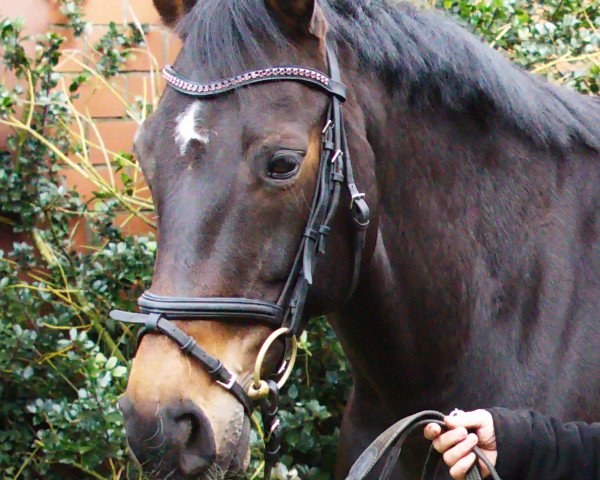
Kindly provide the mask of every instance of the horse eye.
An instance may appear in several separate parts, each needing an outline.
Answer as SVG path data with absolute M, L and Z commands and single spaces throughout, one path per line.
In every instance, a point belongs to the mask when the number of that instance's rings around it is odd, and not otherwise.
M 298 171 L 303 157 L 300 152 L 285 151 L 276 153 L 270 160 L 268 164 L 268 176 L 273 179 L 282 180 L 288 179 L 294 176 Z

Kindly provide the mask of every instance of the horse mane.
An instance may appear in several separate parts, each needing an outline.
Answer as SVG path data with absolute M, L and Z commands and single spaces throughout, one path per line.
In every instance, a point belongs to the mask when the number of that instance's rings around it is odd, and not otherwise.
M 506 59 L 443 13 L 433 10 L 421 10 L 409 4 L 382 0 L 320 0 L 319 4 L 327 17 L 332 38 L 348 45 L 356 52 L 364 69 L 375 72 L 392 92 L 403 94 L 417 108 L 445 108 L 453 112 L 474 112 L 480 118 L 491 119 L 516 130 L 541 147 L 565 150 L 580 146 L 600 151 L 600 102 L 595 98 L 553 85 L 541 77 L 528 73 Z M 266 9 L 264 0 L 198 0 L 194 8 L 180 23 L 178 29 L 184 40 L 183 59 L 202 66 L 203 74 L 215 78 L 236 74 L 245 70 L 269 65 L 267 48 L 287 48 L 293 61 L 296 53 Z

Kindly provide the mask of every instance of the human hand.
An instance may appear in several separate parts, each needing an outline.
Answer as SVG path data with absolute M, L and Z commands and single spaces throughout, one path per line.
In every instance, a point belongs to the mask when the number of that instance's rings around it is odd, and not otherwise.
M 435 450 L 442 454 L 445 462 L 450 468 L 450 474 L 454 480 L 464 480 L 466 474 L 476 461 L 477 457 L 473 451 L 474 446 L 478 446 L 495 467 L 497 459 L 497 447 L 492 414 L 485 410 L 478 410 L 470 412 L 460 412 L 455 415 L 445 417 L 444 420 L 449 430 L 442 434 L 442 428 L 436 424 L 427 424 L 424 433 L 426 438 L 433 441 L 433 446 Z M 490 473 L 486 466 L 480 461 L 479 463 L 483 477 L 487 477 Z M 468 433 L 467 429 L 472 429 L 476 433 Z

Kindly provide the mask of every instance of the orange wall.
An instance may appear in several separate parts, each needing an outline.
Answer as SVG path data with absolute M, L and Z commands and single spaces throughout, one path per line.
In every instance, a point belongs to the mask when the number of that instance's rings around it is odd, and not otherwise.
M 62 25 L 65 21 L 54 0 L 0 0 L 0 16 L 24 16 L 28 33 L 41 33 L 50 29 L 64 32 L 67 37 L 64 48 L 86 54 L 94 43 L 107 29 L 108 23 L 112 21 L 119 23 L 136 21 L 151 26 L 147 36 L 147 44 L 158 63 L 159 68 L 173 61 L 179 48 L 178 39 L 166 28 L 161 25 L 160 17 L 154 7 L 151 0 L 86 0 L 84 4 L 85 18 L 92 26 L 83 39 L 76 39 L 69 35 Z M 76 103 L 77 109 L 82 112 L 89 111 L 108 149 L 115 151 L 131 151 L 133 135 L 138 125 L 126 116 L 123 104 L 101 84 L 83 85 L 80 98 Z M 120 94 L 129 101 L 143 94 L 145 82 L 146 89 L 150 91 L 151 61 L 147 55 L 140 54 L 128 62 L 125 68 L 111 83 Z M 74 171 L 67 168 L 63 172 L 69 185 L 76 187 L 85 197 L 91 194 L 91 185 L 83 179 Z M 67 78 L 80 72 L 81 67 L 72 61 L 66 60 L 58 67 Z M 141 221 L 134 219 L 125 228 L 126 233 L 139 233 L 147 231 L 148 227 Z M 98 169 L 101 174 L 107 173 L 103 158 L 99 155 L 91 161 L 98 164 Z M 78 237 L 82 242 L 86 240 L 86 235 Z M 0 131 L 0 139 L 7 133 Z M 0 78 L 5 76 L 0 71 Z M 2 238 L 5 232 L 0 232 Z

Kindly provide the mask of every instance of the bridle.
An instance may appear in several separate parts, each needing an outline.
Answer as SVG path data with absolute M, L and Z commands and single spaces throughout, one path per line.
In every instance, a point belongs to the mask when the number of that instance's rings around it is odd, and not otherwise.
M 114 311 L 109 315 L 114 319 L 122 322 L 143 325 L 139 338 L 150 332 L 166 335 L 180 346 L 184 353 L 194 358 L 206 371 L 212 379 L 232 394 L 240 402 L 249 418 L 257 405 L 261 408 L 265 434 L 265 478 L 269 478 L 271 470 L 279 458 L 281 433 L 276 418 L 279 400 L 279 391 L 291 373 L 296 354 L 296 337 L 302 326 L 301 321 L 307 295 L 311 285 L 318 256 L 325 253 L 326 240 L 339 204 L 344 184 L 350 195 L 350 209 L 353 228 L 353 267 L 349 295 L 353 293 L 359 281 L 362 255 L 370 219 L 370 211 L 363 195 L 356 186 L 346 135 L 341 105 L 346 100 L 346 88 L 342 81 L 336 53 L 328 46 L 327 53 L 329 76 L 315 69 L 293 66 L 283 66 L 251 71 L 226 79 L 206 84 L 200 84 L 184 79 L 170 65 L 164 69 L 163 75 L 170 87 L 183 94 L 197 98 L 212 98 L 245 87 L 266 82 L 296 81 L 318 89 L 331 96 L 326 122 L 322 132 L 320 160 L 316 187 L 306 227 L 291 269 L 281 295 L 276 303 L 261 300 L 237 298 L 188 298 L 159 296 L 146 291 L 138 300 L 141 313 Z M 237 380 L 237 376 L 199 346 L 192 336 L 188 335 L 174 324 L 173 320 L 205 320 L 225 322 L 245 322 L 266 325 L 274 330 L 261 349 L 255 366 L 254 381 L 247 392 Z M 261 367 L 268 348 L 279 338 L 286 338 L 286 351 L 291 351 L 289 362 L 283 364 L 278 373 L 284 372 L 278 382 L 261 380 Z

